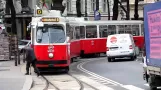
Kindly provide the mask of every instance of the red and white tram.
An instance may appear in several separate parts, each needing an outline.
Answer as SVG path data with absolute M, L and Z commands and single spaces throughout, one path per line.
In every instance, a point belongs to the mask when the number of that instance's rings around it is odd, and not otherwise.
M 86 54 L 96 54 L 105 53 L 106 51 L 106 44 L 107 36 L 113 34 L 129 33 L 132 34 L 135 41 L 136 46 L 140 48 L 140 49 L 143 48 L 144 43 L 143 32 L 143 21 L 110 21 L 82 21 L 78 19 L 79 20 L 71 21 L 70 20 L 70 25 L 78 32 L 78 36 L 80 36 L 80 48 L 81 56 L 85 55 Z
M 69 66 L 71 62 L 71 58 L 72 58 L 76 57 L 80 55 L 80 44 L 79 40 L 75 39 L 69 42 L 70 34 L 70 26 L 68 21 L 65 17 L 61 17 L 60 11 L 50 10 L 49 12 L 45 12 L 45 14 L 40 15 L 32 18 L 31 27 L 31 38 L 32 46 L 34 49 L 35 54 L 37 59 L 37 63 L 36 65 L 39 69 L 50 68 L 62 68 L 67 70 L 67 71 L 69 70 Z M 42 12 L 41 10 L 40 12 Z M 73 30 L 72 32 L 74 32 Z

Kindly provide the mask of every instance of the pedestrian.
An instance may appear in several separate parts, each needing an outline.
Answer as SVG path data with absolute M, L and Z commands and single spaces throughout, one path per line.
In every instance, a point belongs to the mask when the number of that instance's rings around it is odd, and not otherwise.
M 40 74 L 40 73 L 37 67 L 36 66 L 36 57 L 34 51 L 34 49 L 30 47 L 26 47 L 25 49 L 26 55 L 26 74 L 24 75 L 29 75 L 29 69 L 31 65 L 33 66 L 34 70 L 37 74 L 38 77 Z

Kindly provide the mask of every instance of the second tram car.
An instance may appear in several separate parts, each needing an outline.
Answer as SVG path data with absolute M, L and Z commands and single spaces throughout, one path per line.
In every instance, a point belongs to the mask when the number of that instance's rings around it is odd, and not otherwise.
M 86 21 L 76 20 L 74 21 L 70 21 L 71 26 L 79 32 L 80 40 L 80 48 L 81 56 L 85 55 L 86 54 L 96 54 L 105 53 L 106 51 L 106 42 L 108 35 L 114 34 L 118 34 L 127 33 L 132 34 L 135 42 L 135 44 L 138 48 L 142 49 L 144 44 L 143 31 L 143 21 L 134 21 L 136 20 L 130 21 Z

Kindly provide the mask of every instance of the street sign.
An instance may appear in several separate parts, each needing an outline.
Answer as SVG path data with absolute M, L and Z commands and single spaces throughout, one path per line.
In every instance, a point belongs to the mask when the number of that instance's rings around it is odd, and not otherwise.
M 94 19 L 97 20 L 101 20 L 101 15 L 99 10 L 95 10 L 94 13 Z
M 40 15 L 42 14 L 42 9 L 37 9 L 37 14 Z

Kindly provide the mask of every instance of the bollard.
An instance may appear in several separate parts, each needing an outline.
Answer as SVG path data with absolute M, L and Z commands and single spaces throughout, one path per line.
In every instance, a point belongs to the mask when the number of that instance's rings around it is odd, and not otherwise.
M 20 66 L 20 55 L 18 50 L 18 63 Z
M 18 59 L 18 63 L 20 66 L 20 56 L 18 46 L 18 36 L 16 40 L 17 41 L 16 45 L 17 43 L 16 48 L 17 46 L 16 50 L 17 48 L 16 52 L 17 50 Z
M 25 50 L 23 50 L 23 61 L 25 64 Z
M 14 55 L 15 58 L 15 66 L 17 66 L 17 60 L 16 53 L 14 54 L 15 56 Z

